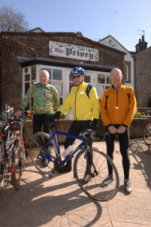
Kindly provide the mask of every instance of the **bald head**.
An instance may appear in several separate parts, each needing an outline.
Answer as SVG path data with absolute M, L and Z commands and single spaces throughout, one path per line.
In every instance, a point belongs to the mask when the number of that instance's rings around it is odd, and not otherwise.
M 110 80 L 112 84 L 113 85 L 115 86 L 113 87 L 117 87 L 121 84 L 123 77 L 122 71 L 118 68 L 113 68 L 110 73 Z

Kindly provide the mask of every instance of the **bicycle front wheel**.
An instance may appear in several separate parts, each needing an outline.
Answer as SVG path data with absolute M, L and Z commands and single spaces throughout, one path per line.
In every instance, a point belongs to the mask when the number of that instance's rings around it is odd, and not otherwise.
M 35 134 L 34 133 L 33 140 L 30 142 L 29 147 L 29 154 L 31 158 L 34 165 L 39 172 L 43 174 L 53 174 L 54 170 L 54 161 L 56 157 L 57 151 L 56 145 L 54 140 L 53 139 L 49 140 L 50 136 L 49 134 L 43 132 L 39 132 Z M 52 162 L 52 155 L 54 160 Z
M 144 141 L 147 145 L 151 145 L 151 123 L 149 123 L 145 126 L 144 130 L 144 134 L 143 135 Z
M 83 179 L 85 175 L 88 168 L 88 163 L 85 149 L 82 150 L 76 155 L 74 165 L 74 173 L 78 184 L 84 193 L 89 197 L 94 200 L 101 201 L 106 201 L 112 199 L 116 194 L 118 190 L 119 184 L 119 178 L 117 170 L 114 164 L 110 158 L 104 153 L 95 148 L 92 148 L 92 163 L 90 167 L 89 165 L 90 175 L 90 179 L 87 183 L 83 183 Z M 108 174 L 108 165 L 109 163 L 112 167 L 113 171 L 113 180 L 110 184 L 106 185 L 104 184 L 104 180 L 107 178 Z

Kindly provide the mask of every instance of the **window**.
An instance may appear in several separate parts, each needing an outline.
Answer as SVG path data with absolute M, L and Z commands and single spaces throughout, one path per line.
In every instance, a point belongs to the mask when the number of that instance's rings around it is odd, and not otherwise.
M 85 75 L 85 82 L 90 83 L 90 75 Z
M 51 79 L 56 80 L 62 80 L 62 70 L 54 69 L 53 70 L 53 78 Z
M 109 73 L 105 72 L 101 72 L 97 74 L 97 82 L 96 86 L 99 97 L 101 97 L 101 96 L 103 92 L 106 88 L 110 87 L 111 83 L 110 84 Z
M 110 84 L 109 73 L 99 73 L 98 76 L 98 84 L 103 84 L 101 85 L 105 84 L 104 85 L 108 84 L 106 85 Z
M 63 101 L 63 74 L 62 70 L 58 69 L 52 69 L 51 82 L 52 85 L 55 86 L 58 92 L 60 100 L 61 105 Z
M 106 84 L 110 84 L 109 85 L 111 84 L 109 76 L 110 75 L 106 75 Z
M 105 75 L 103 74 L 98 74 L 98 83 L 100 83 L 104 84 L 105 82 Z
M 131 63 L 127 61 L 125 61 L 124 64 L 124 74 L 123 72 L 124 76 L 124 82 L 130 82 L 131 80 L 130 69 L 130 65 Z
M 72 75 L 69 75 L 69 93 L 73 85 L 73 82 Z

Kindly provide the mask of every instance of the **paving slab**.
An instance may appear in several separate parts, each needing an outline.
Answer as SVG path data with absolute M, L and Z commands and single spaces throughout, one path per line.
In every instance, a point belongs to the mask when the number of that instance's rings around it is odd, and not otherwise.
M 120 186 L 117 195 L 112 200 L 105 202 L 95 202 L 90 199 L 83 193 L 81 191 L 73 177 L 73 173 L 60 174 L 56 174 L 54 178 L 49 178 L 38 173 L 34 166 L 28 160 L 28 164 L 22 176 L 21 189 L 15 192 L 14 188 L 10 187 L 0 194 L 0 226 L 3 227 L 56 227 L 66 227 L 70 226 L 75 227 L 91 227 L 89 226 L 99 227 L 151 227 L 151 151 L 145 147 L 140 150 L 130 151 L 131 169 L 130 173 L 133 191 L 129 196 L 125 194 L 123 186 L 123 173 L 121 155 L 120 156 L 118 141 L 115 145 L 114 161 L 118 170 L 120 178 Z M 105 151 L 105 142 L 95 142 L 94 146 L 95 146 Z

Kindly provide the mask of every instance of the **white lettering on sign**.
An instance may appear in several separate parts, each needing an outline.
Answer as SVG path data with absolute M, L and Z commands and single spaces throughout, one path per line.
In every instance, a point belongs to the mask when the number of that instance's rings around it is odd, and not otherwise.
M 99 53 L 98 49 L 97 49 L 86 47 L 75 45 L 64 43 L 57 42 L 53 41 L 49 41 L 49 55 L 52 56 L 57 56 L 70 58 L 83 60 L 92 61 L 98 61 L 99 59 Z

